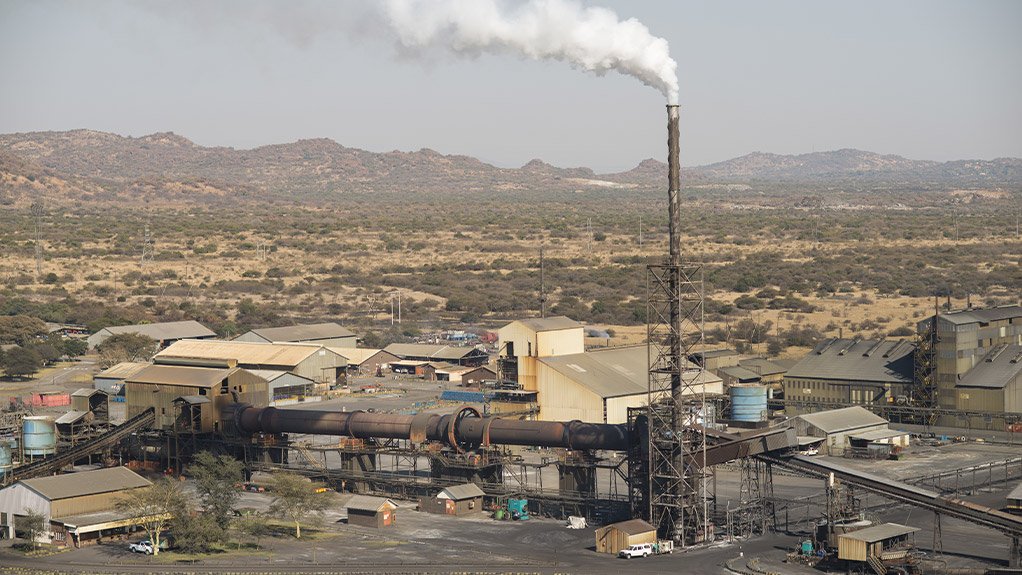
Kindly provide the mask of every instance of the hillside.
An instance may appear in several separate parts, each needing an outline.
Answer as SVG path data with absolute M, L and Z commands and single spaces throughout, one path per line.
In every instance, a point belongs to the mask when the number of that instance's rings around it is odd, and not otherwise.
M 0 203 L 21 204 L 38 195 L 69 198 L 82 201 L 121 200 L 128 198 L 175 202 L 214 201 L 240 198 L 321 199 L 347 193 L 462 194 L 470 196 L 521 191 L 539 192 L 596 189 L 660 189 L 666 181 L 666 164 L 650 159 L 622 173 L 600 175 L 588 168 L 559 168 L 536 159 L 517 169 L 498 168 L 468 156 L 445 155 L 429 149 L 377 153 L 345 146 L 328 139 L 313 139 L 242 150 L 225 147 L 202 147 L 171 131 L 134 138 L 90 130 L 0 134 Z M 1018 186 L 1022 181 L 1022 160 L 1014 158 L 939 163 L 849 149 L 798 155 L 756 153 L 705 166 L 684 169 L 686 183 L 851 182 L 938 186 Z

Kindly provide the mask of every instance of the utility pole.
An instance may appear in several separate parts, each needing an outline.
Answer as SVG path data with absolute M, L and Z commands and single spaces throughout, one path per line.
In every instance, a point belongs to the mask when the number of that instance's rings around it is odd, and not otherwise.
M 591 217 L 587 219 L 587 222 L 588 248 L 587 249 L 590 254 L 592 251 L 592 245 L 593 239 L 592 224 Z
M 639 218 L 638 240 L 639 246 L 641 251 L 643 243 L 643 231 L 642 220 L 642 216 L 640 213 Z
M 152 262 L 154 258 L 154 238 L 150 228 L 150 218 L 148 215 L 146 221 L 144 228 L 141 259 L 140 260 L 140 266 L 144 267 L 147 262 Z
M 546 310 L 546 303 L 547 299 L 545 289 L 545 267 L 543 247 L 541 245 L 539 254 L 540 256 L 540 294 L 541 314 L 541 318 L 545 318 Z
M 35 200 L 30 209 L 34 219 L 34 250 L 36 271 L 37 281 L 40 281 L 42 277 L 42 270 L 41 266 L 42 256 L 42 248 L 40 238 L 40 220 L 43 214 L 44 208 L 41 200 Z

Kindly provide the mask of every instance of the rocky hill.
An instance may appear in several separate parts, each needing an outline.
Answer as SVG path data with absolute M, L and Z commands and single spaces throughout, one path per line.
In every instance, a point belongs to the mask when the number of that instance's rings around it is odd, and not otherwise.
M 214 201 L 225 198 L 264 198 L 315 199 L 353 192 L 381 192 L 431 194 L 489 194 L 519 191 L 568 191 L 603 188 L 660 189 L 666 184 L 666 164 L 650 159 L 625 172 L 601 175 L 588 168 L 558 168 L 536 159 L 517 169 L 501 169 L 468 156 L 446 155 L 430 150 L 378 153 L 347 147 L 328 139 L 313 139 L 242 150 L 225 147 L 202 147 L 175 133 L 158 133 L 136 138 L 89 130 L 0 134 L 0 203 L 23 203 L 35 195 L 63 197 L 81 201 L 131 198 L 158 201 Z M 1019 186 L 1022 182 L 1022 160 L 1015 158 L 938 163 L 848 149 L 799 155 L 755 153 L 723 162 L 684 170 L 686 182 L 732 183 L 853 181 L 865 183 L 878 182 L 955 186 Z

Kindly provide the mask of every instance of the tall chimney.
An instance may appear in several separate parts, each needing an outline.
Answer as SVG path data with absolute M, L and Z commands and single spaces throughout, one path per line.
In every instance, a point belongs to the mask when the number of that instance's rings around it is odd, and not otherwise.
M 680 195 L 681 185 L 680 180 L 679 121 L 679 108 L 677 104 L 667 105 L 668 117 L 668 173 L 669 245 L 670 261 L 671 265 L 679 265 L 681 258 L 680 219 L 681 217 Z

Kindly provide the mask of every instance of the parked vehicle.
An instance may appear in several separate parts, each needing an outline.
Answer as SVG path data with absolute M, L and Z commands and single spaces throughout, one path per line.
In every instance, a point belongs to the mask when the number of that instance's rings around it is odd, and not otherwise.
M 134 553 L 141 553 L 149 555 L 152 555 L 154 551 L 153 546 L 151 541 L 147 539 L 136 542 L 129 545 L 129 550 Z M 169 539 L 161 537 L 159 549 L 162 551 L 166 551 L 170 546 Z
M 653 554 L 653 544 L 647 543 L 637 544 L 630 545 L 626 548 L 621 550 L 618 555 L 624 558 L 629 559 L 637 557 L 647 557 Z

